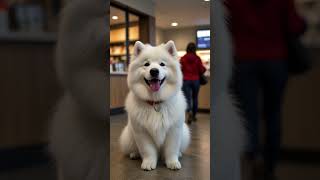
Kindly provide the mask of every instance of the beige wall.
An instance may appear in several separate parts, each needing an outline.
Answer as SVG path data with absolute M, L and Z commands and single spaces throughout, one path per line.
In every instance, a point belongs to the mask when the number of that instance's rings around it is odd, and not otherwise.
M 164 30 L 160 28 L 156 28 L 156 45 L 160 45 L 160 44 L 164 43 L 164 39 L 163 34 L 164 34 Z
M 199 26 L 195 27 L 187 27 L 171 29 L 161 29 L 157 28 L 157 32 L 160 32 L 156 34 L 156 39 L 163 42 L 168 42 L 166 41 L 172 40 L 174 41 L 178 50 L 178 51 L 185 50 L 186 47 L 189 42 L 195 42 L 196 40 L 196 30 L 199 29 L 204 28 L 208 28 L 208 26 Z M 162 38 L 161 36 L 162 34 Z

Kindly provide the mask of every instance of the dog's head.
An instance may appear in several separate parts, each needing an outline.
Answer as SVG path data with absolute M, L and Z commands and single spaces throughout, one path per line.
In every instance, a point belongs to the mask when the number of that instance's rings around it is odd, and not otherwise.
M 181 88 L 182 84 L 182 74 L 179 61 L 177 57 L 177 51 L 174 42 L 170 41 L 165 44 L 160 45 L 156 47 L 144 44 L 139 41 L 137 41 L 134 46 L 134 54 L 131 62 L 129 66 L 128 77 L 128 84 L 129 88 L 135 95 L 144 100 L 162 101 L 167 99 L 178 92 Z

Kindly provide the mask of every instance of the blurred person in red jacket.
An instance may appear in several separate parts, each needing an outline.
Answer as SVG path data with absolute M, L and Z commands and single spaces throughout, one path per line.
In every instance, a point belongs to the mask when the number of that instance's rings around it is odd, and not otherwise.
M 200 58 L 196 53 L 196 47 L 195 43 L 191 42 L 187 45 L 186 52 L 186 53 L 180 60 L 183 76 L 183 91 L 187 101 L 187 115 L 186 117 L 189 124 L 193 121 L 196 121 L 196 116 L 198 109 L 198 97 L 200 86 L 200 75 L 204 73 L 206 70 L 202 63 L 201 59 Z
M 298 36 L 302 34 L 306 27 L 304 20 L 298 14 L 295 8 L 293 0 L 226 0 L 225 4 L 229 10 L 228 19 L 233 40 L 234 48 L 235 70 L 232 82 L 232 89 L 239 101 L 240 108 L 243 112 L 248 130 L 248 144 L 246 148 L 246 157 L 254 162 L 261 157 L 263 157 L 265 166 L 263 176 L 267 179 L 275 179 L 274 172 L 279 154 L 281 134 L 281 108 L 288 77 L 288 66 L 287 62 L 288 54 L 287 42 L 286 38 L 289 36 Z M 265 145 L 261 149 L 259 140 L 260 128 L 260 119 L 262 115 L 266 125 L 266 138 Z M 262 114 L 260 114 L 260 108 L 262 104 Z

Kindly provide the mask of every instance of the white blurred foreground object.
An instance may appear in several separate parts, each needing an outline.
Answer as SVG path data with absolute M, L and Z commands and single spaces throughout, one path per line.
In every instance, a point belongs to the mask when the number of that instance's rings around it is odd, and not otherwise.
M 243 124 L 235 106 L 235 101 L 229 92 L 229 84 L 231 79 L 233 63 L 231 41 L 226 24 L 226 13 L 224 11 L 223 0 L 212 1 L 211 18 L 214 33 L 213 37 L 213 54 L 214 54 L 212 67 L 213 71 L 213 82 L 211 83 L 213 108 L 213 120 L 211 124 L 211 147 L 213 158 L 211 164 L 213 165 L 211 174 L 211 178 L 219 180 L 241 180 L 240 159 L 243 149 L 245 133 Z
M 62 12 L 62 20 L 60 25 L 56 59 L 56 68 L 60 83 L 64 89 L 64 94 L 57 106 L 50 128 L 50 150 L 54 156 L 59 174 L 59 180 L 106 180 L 107 179 L 107 126 L 107 109 L 106 105 L 107 97 L 107 88 L 106 73 L 104 70 L 104 58 L 105 46 L 107 39 L 107 22 L 106 13 L 107 5 L 104 0 L 72 0 Z

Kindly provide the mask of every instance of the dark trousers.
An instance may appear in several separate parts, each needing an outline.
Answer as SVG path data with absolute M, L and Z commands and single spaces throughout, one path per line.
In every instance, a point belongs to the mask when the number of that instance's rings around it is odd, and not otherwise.
M 200 83 L 199 80 L 184 80 L 183 83 L 183 91 L 187 101 L 187 112 L 190 112 L 192 109 L 193 116 L 195 117 L 198 110 L 198 96 L 200 87 Z
M 273 173 L 279 155 L 281 135 L 281 113 L 283 98 L 288 77 L 287 62 L 285 61 L 260 61 L 256 62 L 246 62 L 236 63 L 232 84 L 232 89 L 239 101 L 239 106 L 242 111 L 246 121 L 246 125 L 249 133 L 247 150 L 249 154 L 256 155 L 262 153 L 265 161 L 267 170 L 269 173 Z M 259 139 L 260 131 L 259 126 L 262 118 L 265 122 L 266 138 L 264 148 L 260 147 Z

